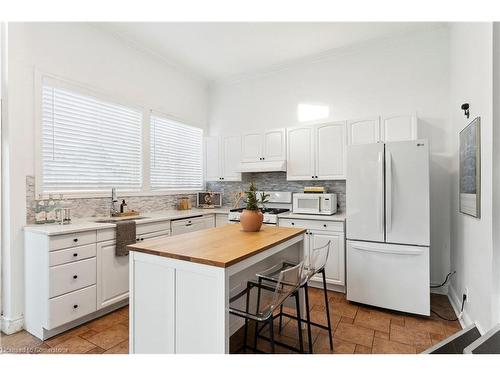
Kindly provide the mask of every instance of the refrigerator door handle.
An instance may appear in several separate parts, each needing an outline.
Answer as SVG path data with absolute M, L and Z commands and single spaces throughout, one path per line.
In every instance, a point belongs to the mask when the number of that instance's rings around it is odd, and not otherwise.
M 390 151 L 386 151 L 386 189 L 387 193 L 386 200 L 386 230 L 388 234 L 391 231 L 392 225 L 392 160 Z
M 377 207 L 378 211 L 377 220 L 378 228 L 380 232 L 383 232 L 383 223 L 384 217 L 383 204 L 384 200 L 383 177 L 383 152 L 379 152 L 378 157 L 378 189 L 379 197 Z
M 360 244 L 353 244 L 352 247 L 354 249 L 368 252 L 381 253 L 389 254 L 404 255 L 421 255 L 424 251 L 424 249 L 413 249 L 409 250 L 409 249 L 404 250 L 388 249 L 381 249 L 375 248 L 368 246 L 364 246 Z

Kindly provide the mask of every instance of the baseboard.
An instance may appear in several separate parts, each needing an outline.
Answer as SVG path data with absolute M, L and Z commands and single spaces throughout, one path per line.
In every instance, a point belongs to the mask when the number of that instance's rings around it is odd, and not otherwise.
M 444 295 L 448 296 L 449 294 L 449 289 L 448 285 L 447 285 L 436 288 L 432 288 L 430 289 L 432 294 L 437 294 Z
M 24 318 L 22 317 L 15 319 L 9 319 L 4 316 L 1 317 L 1 322 L 0 326 L 1 330 L 4 334 L 9 335 L 20 331 L 23 330 L 24 324 Z
M 461 308 L 462 302 L 458 295 L 452 286 L 450 285 L 448 289 L 448 298 L 454 310 L 456 315 L 459 316 Z M 458 320 L 463 328 L 467 327 L 473 324 L 475 324 L 481 334 L 485 333 L 478 324 L 472 320 L 465 309 L 464 310 L 461 319 Z

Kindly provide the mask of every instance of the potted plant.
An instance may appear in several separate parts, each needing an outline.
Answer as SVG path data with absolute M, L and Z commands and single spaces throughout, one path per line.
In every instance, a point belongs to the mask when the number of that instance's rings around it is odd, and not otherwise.
M 267 201 L 268 195 L 262 192 L 259 198 L 257 195 L 257 190 L 255 184 L 252 182 L 249 187 L 249 190 L 245 193 L 247 197 L 246 207 L 240 216 L 240 222 L 244 232 L 258 232 L 262 225 L 263 219 L 263 215 L 259 206 L 259 204 L 264 205 Z

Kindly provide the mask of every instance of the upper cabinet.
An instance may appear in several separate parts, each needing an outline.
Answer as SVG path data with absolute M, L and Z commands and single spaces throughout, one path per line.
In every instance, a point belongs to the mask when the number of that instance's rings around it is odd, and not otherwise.
M 380 117 L 374 117 L 372 118 L 353 120 L 348 121 L 347 125 L 348 133 L 348 144 L 364 144 L 375 143 L 380 141 Z
M 276 130 L 271 130 L 261 133 L 249 133 L 242 136 L 242 155 L 241 160 L 243 163 L 248 162 L 271 161 L 280 161 L 286 159 L 285 140 L 285 129 L 274 129 Z
M 241 136 L 228 136 L 224 137 L 212 136 L 210 137 L 205 137 L 205 177 L 206 181 L 241 181 L 241 173 L 238 172 L 239 165 L 241 158 Z
M 289 128 L 287 132 L 287 180 L 328 180 L 345 179 L 346 130 L 346 122 L 334 122 L 323 124 L 293 128 Z
M 390 116 L 382 117 L 381 124 L 381 140 L 385 142 L 399 141 L 410 140 L 414 140 L 418 138 L 417 125 L 417 119 L 416 115 L 397 115 L 395 116 Z
M 380 142 L 388 142 L 410 140 L 414 140 L 418 138 L 417 125 L 417 118 L 415 114 L 409 115 L 400 115 L 377 117 L 362 119 L 348 121 L 347 127 L 348 133 L 348 144 L 366 144 Z

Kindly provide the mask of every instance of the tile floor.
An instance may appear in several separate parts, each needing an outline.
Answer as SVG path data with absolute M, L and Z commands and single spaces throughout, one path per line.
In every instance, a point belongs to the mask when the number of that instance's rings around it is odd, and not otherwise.
M 437 317 L 434 313 L 428 318 L 365 306 L 347 301 L 344 294 L 329 292 L 330 313 L 332 328 L 334 350 L 330 351 L 328 331 L 317 328 L 312 329 L 313 352 L 319 354 L 333 353 L 344 354 L 412 354 L 421 352 L 461 329 L 459 322 L 448 322 Z M 285 318 L 281 334 L 278 334 L 278 323 L 275 319 L 275 339 L 298 348 L 298 337 L 296 321 Z M 320 289 L 311 289 L 310 295 L 311 305 L 311 319 L 326 326 L 326 317 L 323 293 Z M 431 294 L 431 308 L 442 316 L 452 319 L 456 317 L 447 297 L 443 295 Z M 243 342 L 243 329 L 231 336 L 231 352 L 239 352 Z M 270 352 L 270 343 L 260 338 L 257 343 L 257 348 L 262 351 Z M 276 345 L 276 353 L 292 353 L 288 350 Z M 248 343 L 253 347 L 253 336 L 249 335 Z M 304 334 L 304 341 L 307 342 L 307 334 Z M 268 335 L 265 329 L 264 335 Z
M 333 331 L 334 350 L 330 352 L 328 332 L 314 327 L 312 336 L 314 353 L 366 354 L 371 353 L 418 353 L 460 330 L 459 322 L 445 322 L 433 314 L 430 318 L 426 318 L 364 306 L 346 301 L 344 294 L 329 292 L 330 312 Z M 128 354 L 128 306 L 47 340 L 42 341 L 24 331 L 8 336 L 2 334 L 0 338 L 0 353 L 102 354 Z M 312 319 L 326 325 L 325 309 L 322 290 L 311 288 L 310 294 Z M 276 335 L 276 339 L 293 346 L 298 346 L 296 321 L 285 318 L 281 335 Z M 432 294 L 431 299 L 432 308 L 440 314 L 450 318 L 456 317 L 446 296 Z M 241 329 L 231 339 L 231 352 L 235 352 L 241 345 L 243 336 Z M 259 339 L 258 348 L 265 352 L 270 351 L 270 344 L 266 341 Z M 278 346 L 275 350 L 279 353 L 289 353 L 289 351 Z M 304 339 L 307 344 L 307 334 L 304 334 Z

